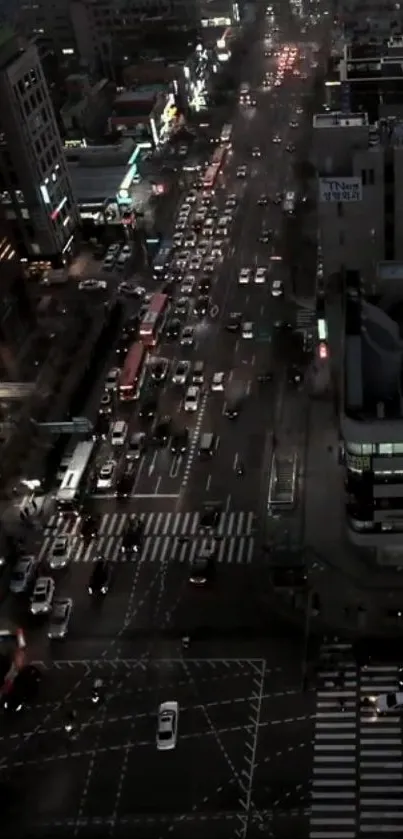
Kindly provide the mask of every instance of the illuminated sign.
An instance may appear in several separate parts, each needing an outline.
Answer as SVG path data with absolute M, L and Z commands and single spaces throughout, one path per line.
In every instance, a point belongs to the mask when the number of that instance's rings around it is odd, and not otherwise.
M 389 78 L 403 78 L 403 63 L 400 61 L 383 59 L 380 61 L 351 61 L 347 63 L 347 80 L 358 79 L 365 79 L 369 80 L 374 79 Z
M 362 201 L 362 182 L 361 178 L 353 177 L 346 177 L 342 178 L 335 177 L 331 178 L 319 178 L 319 200 L 323 203 L 350 203 Z

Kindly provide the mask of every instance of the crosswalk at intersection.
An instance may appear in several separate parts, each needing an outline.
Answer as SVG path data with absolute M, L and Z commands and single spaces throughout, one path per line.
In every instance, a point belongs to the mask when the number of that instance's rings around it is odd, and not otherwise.
M 403 745 L 401 717 L 397 714 L 376 715 L 370 697 L 396 691 L 398 666 L 387 664 L 371 664 L 364 668 L 358 668 L 348 645 L 339 644 L 323 649 L 325 655 L 336 656 L 323 660 L 323 667 L 319 674 L 320 686 L 317 692 L 310 827 L 310 839 L 374 839 L 386 834 L 401 838 L 403 834 Z
M 148 563 L 163 562 L 190 563 L 194 559 L 207 535 L 200 527 L 201 513 L 143 513 L 136 516 L 145 522 L 145 536 L 140 559 Z M 80 521 L 76 519 L 66 519 L 56 514 L 50 518 L 45 529 L 44 540 L 39 553 L 39 559 L 44 562 L 50 554 L 56 537 L 64 535 L 69 537 L 72 562 L 94 562 L 100 555 L 112 561 L 130 561 L 131 557 L 126 560 L 120 549 L 123 535 L 132 515 L 124 513 L 107 513 L 101 516 L 97 538 L 86 544 L 80 534 Z M 239 565 L 252 563 L 255 541 L 254 537 L 255 517 L 253 513 L 247 512 L 222 513 L 219 523 L 214 529 L 214 538 L 216 542 L 215 560 L 219 563 L 234 564 Z M 135 556 L 133 561 L 138 561 L 139 557 Z

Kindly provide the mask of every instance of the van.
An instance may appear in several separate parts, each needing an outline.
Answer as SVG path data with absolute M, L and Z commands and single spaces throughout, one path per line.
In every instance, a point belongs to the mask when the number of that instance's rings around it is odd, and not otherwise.
M 198 453 L 200 458 L 206 459 L 212 456 L 216 450 L 218 442 L 217 436 L 213 433 L 202 433 L 200 440 Z
M 193 384 L 202 385 L 204 381 L 204 361 L 196 361 L 194 365 L 192 379 Z
M 120 447 L 124 445 L 126 441 L 128 433 L 128 424 L 124 421 L 118 421 L 113 423 L 111 431 L 111 442 L 112 446 Z

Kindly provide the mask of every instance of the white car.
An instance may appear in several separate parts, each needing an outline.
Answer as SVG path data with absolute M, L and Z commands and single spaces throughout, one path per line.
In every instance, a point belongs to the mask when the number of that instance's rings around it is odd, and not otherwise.
M 105 380 L 105 390 L 107 391 L 112 390 L 116 390 L 117 388 L 120 375 L 120 368 L 115 367 L 110 369 Z
M 245 284 L 249 284 L 251 280 L 251 269 L 249 268 L 242 268 L 239 274 L 238 280 L 238 284 L 242 285 Z
M 184 240 L 184 236 L 182 232 L 175 232 L 172 239 L 173 245 L 178 248 L 182 247 L 183 245 Z M 183 231 L 186 227 L 186 222 L 180 223 L 178 223 L 176 227 L 181 229 Z
M 399 713 L 403 711 L 403 692 L 392 692 L 390 693 L 382 694 L 376 697 L 371 697 L 371 701 L 373 702 L 377 715 L 392 714 L 397 712 Z
M 199 271 L 201 267 L 202 263 L 202 256 L 198 253 L 191 257 L 188 267 L 189 267 L 190 271 Z
M 90 291 L 105 290 L 107 287 L 107 282 L 103 280 L 99 280 L 91 278 L 80 281 L 77 289 L 84 291 Z
M 205 256 L 210 246 L 210 243 L 208 239 L 201 239 L 198 244 L 197 247 L 197 252 L 203 257 Z
M 10 578 L 9 587 L 10 591 L 15 594 L 23 593 L 27 588 L 35 573 L 36 565 L 34 556 L 27 556 L 20 559 L 15 566 Z
M 39 615 L 46 614 L 51 610 L 55 589 L 55 583 L 52 577 L 41 576 L 37 578 L 30 602 L 30 610 L 32 615 Z
M 276 144 L 281 144 L 282 141 L 280 136 L 279 135 L 275 135 L 272 140 L 273 143 Z
M 188 275 L 184 280 L 180 288 L 180 295 L 190 296 L 193 291 L 195 283 L 195 275 Z
M 179 709 L 177 701 L 170 701 L 159 704 L 158 715 L 156 739 L 157 750 L 162 751 L 171 750 L 175 748 L 177 743 L 178 720 Z
M 216 372 L 213 377 L 211 384 L 211 391 L 215 392 L 219 392 L 224 390 L 224 380 L 225 376 L 224 372 Z
M 53 606 L 50 619 L 48 631 L 48 638 L 56 640 L 59 639 L 63 639 L 67 633 L 73 607 L 73 602 L 72 598 L 58 598 L 53 600 Z
M 242 324 L 241 331 L 242 338 L 247 339 L 253 339 L 254 335 L 254 331 L 253 324 L 252 322 L 246 322 Z
M 175 385 L 185 385 L 189 375 L 190 371 L 190 362 L 185 360 L 179 360 L 176 364 L 172 377 L 172 383 Z
M 237 204 L 237 196 L 234 194 L 230 194 L 227 199 L 225 204 L 226 208 L 232 209 L 236 208 Z
M 277 279 L 278 280 L 273 280 L 271 287 L 271 295 L 274 297 L 281 297 L 283 294 L 283 283 L 282 281 Z
M 215 243 L 214 247 L 213 247 L 211 252 L 212 258 L 216 259 L 217 260 L 222 258 L 222 249 Z
M 193 327 L 189 326 L 185 326 L 181 333 L 180 342 L 180 346 L 192 346 L 194 342 L 194 331 Z
M 247 167 L 243 165 L 238 167 L 237 168 L 236 173 L 236 177 L 239 178 L 245 178 L 247 174 Z
M 192 386 L 187 389 L 185 396 L 184 403 L 184 410 L 187 412 L 196 412 L 199 406 L 200 396 L 200 388 L 196 386 Z
M 49 560 L 49 567 L 53 570 L 58 570 L 64 568 L 69 562 L 71 551 L 71 542 L 68 536 L 59 536 L 54 540 Z
M 192 190 L 188 195 L 187 198 L 187 202 L 191 204 L 194 204 L 197 200 L 198 195 L 196 190 Z
M 144 296 L 147 290 L 144 287 L 136 285 L 127 281 L 124 281 L 119 284 L 118 288 L 118 292 L 127 296 L 130 296 L 140 298 Z
M 266 277 L 267 271 L 265 267 L 258 267 L 256 271 L 254 280 L 256 284 L 264 284 L 266 280 Z
M 112 488 L 114 481 L 116 469 L 116 460 L 108 460 L 102 465 L 97 478 L 97 489 L 105 491 Z

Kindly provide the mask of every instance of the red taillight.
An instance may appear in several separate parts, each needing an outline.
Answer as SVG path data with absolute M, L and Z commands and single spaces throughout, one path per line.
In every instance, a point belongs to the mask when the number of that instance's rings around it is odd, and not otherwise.
M 319 345 L 319 358 L 324 360 L 328 358 L 328 347 L 326 343 L 322 342 Z

